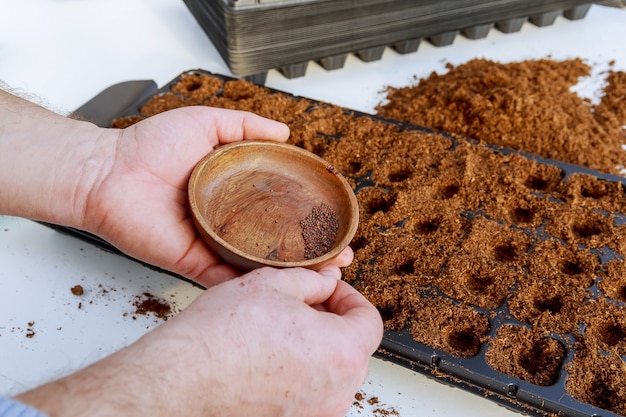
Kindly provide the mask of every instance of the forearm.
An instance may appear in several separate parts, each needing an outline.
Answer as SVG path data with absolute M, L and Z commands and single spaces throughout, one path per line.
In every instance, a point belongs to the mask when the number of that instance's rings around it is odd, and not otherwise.
M 205 344 L 199 341 L 200 335 L 213 338 L 217 333 L 179 318 L 188 315 L 184 310 L 177 316 L 142 337 L 132 344 L 86 367 L 66 376 L 17 395 L 15 399 L 34 408 L 51 417 L 82 417 L 139 416 L 162 417 L 176 416 L 195 417 L 229 417 L 253 414 L 240 413 L 237 402 L 225 404 L 226 392 L 237 398 L 238 386 L 227 384 L 225 392 L 223 379 L 229 376 L 227 372 L 217 372 L 218 361 L 210 360 L 211 354 Z M 223 354 L 227 351 L 216 349 Z
M 146 365 L 135 349 L 127 348 L 112 355 L 88 367 L 68 376 L 41 386 L 17 396 L 16 399 L 35 408 L 50 417 L 115 416 L 165 416 L 175 414 L 173 411 L 165 408 L 166 403 L 160 399 L 168 396 L 166 392 L 159 392 L 160 383 L 148 369 L 144 369 Z
M 81 225 L 84 214 L 84 208 L 90 185 L 102 170 L 106 160 L 104 156 L 108 151 L 98 139 L 106 131 L 90 123 L 75 120 L 62 116 L 35 104 L 0 90 L 0 214 L 13 215 L 77 227 Z

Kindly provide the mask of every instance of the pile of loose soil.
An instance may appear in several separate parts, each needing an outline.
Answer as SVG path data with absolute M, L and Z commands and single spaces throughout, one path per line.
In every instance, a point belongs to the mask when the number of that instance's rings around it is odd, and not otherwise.
M 144 104 L 139 113 L 113 121 L 113 127 L 123 127 L 173 107 L 194 104 L 249 111 L 287 123 L 292 131 L 289 142 L 320 155 L 350 180 L 360 205 L 360 225 L 352 244 L 356 260 L 344 270 L 344 279 L 360 291 L 380 310 L 387 330 L 408 332 L 416 342 L 463 359 L 483 356 L 492 369 L 542 387 L 567 379 L 567 392 L 580 401 L 623 413 L 626 408 L 623 380 L 626 376 L 621 338 L 626 332 L 624 315 L 626 255 L 626 198 L 619 177 L 603 179 L 582 171 L 574 173 L 557 163 L 545 164 L 518 154 L 497 152 L 483 143 L 381 120 L 332 105 L 294 97 L 240 80 L 225 80 L 205 74 L 185 74 L 169 89 Z M 538 138 L 547 137 L 546 130 L 571 128 L 587 141 L 599 132 L 609 133 L 606 120 L 617 120 L 625 114 L 610 109 L 622 103 L 606 99 L 592 114 L 578 114 L 579 119 L 562 124 L 557 112 L 532 112 L 528 108 L 553 99 L 549 95 L 560 95 L 565 101 L 556 110 L 581 105 L 589 113 L 588 104 L 569 96 L 568 87 L 588 69 L 577 59 L 566 64 L 548 61 L 502 66 L 488 78 L 494 97 L 500 97 L 497 106 L 487 104 L 484 98 L 468 95 L 482 85 L 468 74 L 449 84 L 439 83 L 440 94 L 422 90 L 425 106 L 436 106 L 435 97 L 455 97 L 469 109 L 491 106 L 489 127 L 515 126 L 494 111 L 499 108 L 514 110 L 529 128 L 543 129 Z M 440 109 L 429 113 L 442 121 L 439 128 L 448 129 L 446 122 L 481 126 L 464 111 L 448 113 Z M 553 142 L 545 148 L 568 150 L 592 160 L 593 150 Z M 490 66 L 485 60 L 458 67 L 465 71 L 478 64 Z M 517 87 L 535 88 L 534 96 Z M 620 153 L 602 149 L 614 158 Z M 470 130 L 456 133 L 467 137 Z M 605 169 L 618 162 L 613 158 Z M 544 120 L 547 113 L 555 120 Z
M 626 142 L 626 133 L 622 127 L 626 124 L 626 107 L 623 102 L 626 95 L 626 72 L 609 71 L 601 102 L 594 106 L 571 90 L 581 77 L 590 76 L 590 67 L 579 59 L 556 61 L 547 59 L 508 63 L 499 63 L 484 59 L 475 59 L 457 66 L 447 65 L 448 72 L 441 74 L 433 73 L 428 77 L 417 81 L 415 85 L 388 88 L 386 101 L 377 107 L 378 115 L 476 139 L 491 144 L 508 147 L 606 172 L 617 173 L 626 165 L 626 153 L 620 146 Z

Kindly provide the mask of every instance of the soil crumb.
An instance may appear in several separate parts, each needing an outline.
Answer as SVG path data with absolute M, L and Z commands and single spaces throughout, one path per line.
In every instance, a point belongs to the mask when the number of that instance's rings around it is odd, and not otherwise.
M 81 296 L 84 294 L 84 290 L 82 286 L 80 285 L 76 285 L 71 288 L 71 293 L 76 296 Z
M 135 309 L 134 313 L 138 315 L 145 315 L 152 314 L 156 317 L 163 320 L 167 320 L 173 315 L 173 309 L 171 304 L 165 300 L 157 297 L 148 292 L 144 292 L 143 294 L 135 297 L 133 304 L 136 309 Z
M 36 322 L 32 321 L 27 323 L 27 329 L 26 327 L 25 337 L 30 339 L 34 337 L 36 333 L 34 329 L 35 323 Z

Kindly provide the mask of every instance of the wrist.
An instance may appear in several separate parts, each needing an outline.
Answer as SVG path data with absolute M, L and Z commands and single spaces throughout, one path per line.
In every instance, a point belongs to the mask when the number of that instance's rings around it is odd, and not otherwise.
M 68 119 L 72 125 L 70 131 L 59 152 L 54 169 L 57 174 L 51 186 L 51 202 L 45 213 L 49 218 L 44 220 L 54 223 L 91 231 L 93 227 L 92 223 L 97 223 L 98 219 L 89 219 L 88 204 L 93 195 L 97 193 L 97 186 L 110 171 L 114 158 L 119 130 L 100 128 L 90 123 L 75 121 Z
M 12 215 L 76 227 L 80 227 L 83 222 L 85 201 L 96 176 L 101 174 L 109 152 L 103 142 L 115 142 L 99 139 L 105 135 L 106 130 L 87 122 L 70 119 L 27 101 L 4 92 L 0 92 L 0 214 Z

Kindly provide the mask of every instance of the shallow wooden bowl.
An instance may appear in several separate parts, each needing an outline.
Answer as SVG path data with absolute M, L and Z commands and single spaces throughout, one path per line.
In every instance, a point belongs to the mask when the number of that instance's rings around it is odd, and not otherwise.
M 348 246 L 357 230 L 359 215 L 358 204 L 352 189 L 346 180 L 333 166 L 314 154 L 296 146 L 268 141 L 244 141 L 218 147 L 199 162 L 191 174 L 188 189 L 191 214 L 197 229 L 207 245 L 227 262 L 245 272 L 262 266 L 315 268 L 337 256 Z

